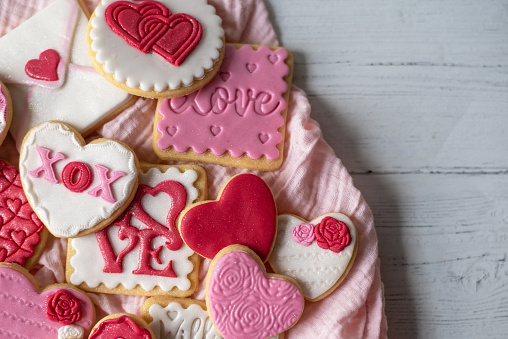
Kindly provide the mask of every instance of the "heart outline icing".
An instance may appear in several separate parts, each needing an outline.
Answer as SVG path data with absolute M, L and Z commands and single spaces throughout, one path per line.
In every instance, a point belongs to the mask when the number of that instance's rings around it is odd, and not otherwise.
M 290 278 L 275 274 L 267 274 L 261 261 L 254 252 L 245 246 L 237 245 L 231 245 L 220 251 L 211 263 L 206 282 L 206 301 L 208 311 L 215 325 L 224 338 L 267 338 L 275 336 L 294 326 L 302 314 L 304 306 L 304 299 L 297 282 Z
M 170 10 L 161 3 L 153 1 L 148 1 L 138 4 L 125 1 L 118 1 L 111 4 L 106 8 L 105 15 L 106 22 L 113 32 L 122 38 L 129 44 L 145 54 L 152 50 L 163 57 L 167 61 L 176 66 L 180 66 L 197 45 L 202 37 L 203 31 L 200 22 L 190 15 L 183 13 L 172 14 Z
M 138 159 L 129 147 L 112 139 L 99 139 L 87 144 L 78 132 L 65 123 L 51 121 L 36 126 L 28 132 L 21 147 L 20 160 L 20 176 L 23 187 L 32 208 L 42 222 L 52 234 L 58 237 L 84 236 L 108 225 L 110 218 L 116 218 L 128 205 L 133 198 L 138 184 Z M 95 172 L 87 190 L 80 193 L 71 191 L 62 184 L 61 174 L 65 166 L 72 161 L 87 163 Z
M 358 237 L 356 229 L 353 223 L 346 215 L 339 213 L 327 213 L 316 218 L 309 222 L 295 215 L 287 214 L 278 215 L 278 225 L 277 238 L 269 262 L 274 272 L 294 278 L 299 284 L 306 300 L 313 301 L 321 300 L 336 289 L 347 275 L 352 267 L 355 259 L 358 245 Z M 301 224 L 309 225 L 315 227 L 328 216 L 348 226 L 351 241 L 344 249 L 337 253 L 329 249 L 321 248 L 315 239 L 309 242 L 298 242 L 293 234 L 293 230 Z

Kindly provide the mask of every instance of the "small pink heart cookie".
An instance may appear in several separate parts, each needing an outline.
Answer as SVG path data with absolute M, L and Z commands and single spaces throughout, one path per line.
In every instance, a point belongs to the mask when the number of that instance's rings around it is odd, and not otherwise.
M 310 301 L 317 301 L 325 297 L 338 287 L 351 269 L 357 252 L 358 240 L 356 229 L 348 217 L 340 213 L 327 213 L 316 218 L 309 222 L 295 215 L 283 214 L 278 216 L 278 234 L 274 248 L 269 260 L 270 265 L 276 273 L 292 277 L 300 284 L 305 298 Z
M 303 311 L 304 305 L 304 299 L 297 282 L 290 278 L 274 274 L 267 274 L 261 261 L 257 255 L 247 247 L 239 245 L 231 245 L 220 251 L 210 264 L 206 282 L 206 302 L 208 311 L 214 324 L 224 338 L 269 338 L 285 331 L 296 324 Z
M 9 130 L 12 118 L 12 103 L 10 94 L 6 86 L 0 80 L 0 146 L 5 138 Z
M 144 320 L 135 315 L 126 313 L 116 313 L 105 317 L 96 324 L 92 330 L 89 339 L 116 339 L 120 338 L 125 339 L 154 339 L 155 335 Z
M 36 281 L 25 269 L 20 266 L 13 264 L 0 263 L 0 323 L 0 338 L 39 338 L 84 339 L 88 334 L 95 320 L 95 310 L 92 302 L 87 295 L 71 285 L 63 284 L 50 285 L 40 290 Z

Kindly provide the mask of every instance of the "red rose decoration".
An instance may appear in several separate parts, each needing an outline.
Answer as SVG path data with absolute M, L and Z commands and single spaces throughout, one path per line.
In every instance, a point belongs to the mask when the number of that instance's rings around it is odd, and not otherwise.
M 323 219 L 319 224 L 315 225 L 314 230 L 315 235 L 317 243 L 319 247 L 325 249 L 329 249 L 334 252 L 338 253 L 340 252 L 351 243 L 351 237 L 349 229 L 345 223 L 328 216 Z
M 76 322 L 81 318 L 82 314 L 81 309 L 81 305 L 79 299 L 74 296 L 69 292 L 65 290 L 58 290 L 47 298 L 46 303 L 46 316 L 52 321 L 57 322 L 63 325 L 68 325 L 72 324 Z

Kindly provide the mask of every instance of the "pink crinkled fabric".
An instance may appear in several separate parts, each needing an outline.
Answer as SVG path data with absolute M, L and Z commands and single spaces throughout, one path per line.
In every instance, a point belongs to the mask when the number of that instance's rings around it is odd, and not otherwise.
M 351 176 L 328 144 L 324 141 L 318 124 L 310 118 L 311 108 L 304 92 L 293 85 L 290 97 L 284 156 L 285 160 L 281 169 L 273 172 L 249 171 L 242 169 L 200 163 L 207 171 L 209 183 L 209 198 L 215 198 L 223 184 L 233 175 L 244 172 L 252 172 L 262 177 L 269 185 L 274 193 L 279 213 L 293 213 L 309 220 L 328 212 L 340 212 L 349 216 L 357 228 L 359 236 L 359 246 L 355 263 L 349 274 L 340 286 L 326 298 L 318 302 L 306 302 L 304 313 L 298 323 L 284 334 L 286 338 L 385 338 L 388 330 L 384 312 L 384 300 L 378 255 L 378 244 L 371 210 L 360 193 L 354 186 Z M 268 45 L 279 45 L 262 0 L 210 0 L 223 20 L 227 41 Z M 153 152 L 151 144 L 155 106 L 155 100 L 140 98 L 135 104 L 107 123 L 90 138 L 103 137 L 118 139 L 128 144 L 142 161 L 162 163 Z M 66 241 L 49 236 L 46 248 L 38 263 L 32 272 L 41 286 L 65 280 Z M 1 0 L 0 5 L 0 36 L 4 35 L 52 1 L 50 0 Z M 97 308 L 97 319 L 114 312 L 127 312 L 139 314 L 140 305 L 147 297 L 89 293 Z M 18 156 L 12 138 L 8 137 L 0 149 L 1 158 L 16 164 Z M 201 268 L 201 286 L 193 297 L 204 300 L 204 286 L 203 282 L 209 262 L 205 260 Z M 100 0 L 85 0 L 85 5 L 92 11 Z

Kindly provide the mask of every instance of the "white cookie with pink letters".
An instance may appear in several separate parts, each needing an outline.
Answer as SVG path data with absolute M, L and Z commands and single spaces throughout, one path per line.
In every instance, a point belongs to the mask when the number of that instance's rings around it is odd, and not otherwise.
M 335 290 L 347 275 L 353 264 L 356 255 L 358 244 L 356 229 L 352 222 L 346 215 L 339 213 L 327 213 L 316 218 L 309 222 L 295 215 L 283 214 L 278 216 L 278 224 L 277 239 L 270 257 L 269 262 L 275 273 L 288 276 L 294 278 L 300 286 L 306 300 L 317 301 L 325 297 Z
M 20 156 L 20 178 L 30 204 L 39 218 L 54 236 L 66 238 L 83 236 L 102 229 L 123 212 L 133 198 L 138 184 L 138 160 L 133 151 L 126 145 L 118 141 L 107 139 L 98 139 L 86 145 L 84 140 L 78 132 L 65 123 L 51 121 L 36 126 L 30 130 L 23 140 Z

